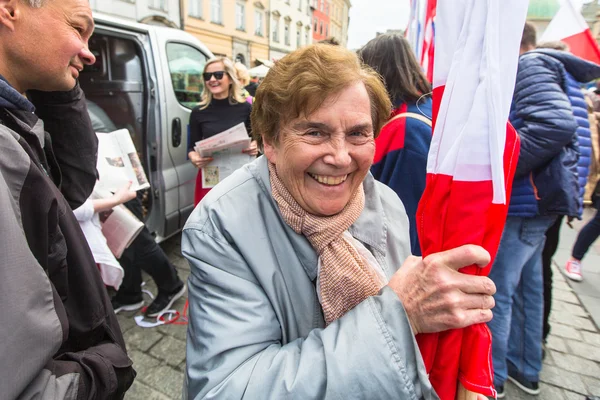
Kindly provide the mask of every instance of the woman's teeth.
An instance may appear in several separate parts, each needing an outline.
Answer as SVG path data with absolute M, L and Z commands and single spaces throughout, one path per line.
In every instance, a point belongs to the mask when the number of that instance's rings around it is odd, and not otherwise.
M 340 176 L 336 177 L 332 176 L 318 175 L 309 173 L 310 176 L 314 179 L 318 181 L 319 183 L 332 186 L 338 185 L 342 183 L 347 179 L 348 175 Z

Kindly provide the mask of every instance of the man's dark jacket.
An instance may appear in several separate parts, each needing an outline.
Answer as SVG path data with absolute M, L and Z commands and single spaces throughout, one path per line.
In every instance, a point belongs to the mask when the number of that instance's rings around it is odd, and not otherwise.
M 514 181 L 509 210 L 509 216 L 526 217 L 534 217 L 538 215 L 564 215 L 576 217 L 579 215 L 579 189 L 577 168 L 579 156 L 577 133 L 578 124 L 574 116 L 571 102 L 567 94 L 569 76 L 580 82 L 587 82 L 600 76 L 600 66 L 581 59 L 567 52 L 544 49 L 525 53 L 520 57 L 510 120 L 521 138 L 521 150 Z
M 30 101 L 20 95 L 4 80 L 0 79 L 0 224 L 2 231 L 0 246 L 0 305 L 0 328 L 2 363 L 0 367 L 0 391 L 2 398 L 113 399 L 122 398 L 135 376 L 118 323 L 89 247 L 71 210 L 83 204 L 90 195 L 96 180 L 97 141 L 86 110 L 84 96 L 79 86 L 68 92 L 30 92 Z

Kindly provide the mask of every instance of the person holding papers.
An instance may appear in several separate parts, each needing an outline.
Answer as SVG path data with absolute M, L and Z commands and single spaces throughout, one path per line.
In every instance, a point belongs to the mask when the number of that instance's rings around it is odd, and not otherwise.
M 243 122 L 247 132 L 251 134 L 250 116 L 252 108 L 251 104 L 247 103 L 242 95 L 242 88 L 236 77 L 236 73 L 233 63 L 228 58 L 220 57 L 207 61 L 203 73 L 206 88 L 203 92 L 201 103 L 191 111 L 189 125 L 189 131 L 188 156 L 191 163 L 198 168 L 201 169 L 208 165 L 213 159 L 209 157 L 203 157 L 193 149 L 197 141 L 209 138 Z M 195 205 L 211 190 L 202 187 L 202 171 L 198 172 L 195 194 Z M 256 156 L 258 152 L 256 142 L 252 142 L 249 148 L 242 151 L 252 156 Z
M 100 213 L 109 211 L 119 205 L 131 200 L 136 197 L 136 192 L 130 189 L 131 183 L 120 189 L 109 197 L 103 198 L 98 198 L 90 197 L 86 202 L 76 209 L 73 212 L 79 223 L 92 252 L 95 261 L 99 268 L 103 281 L 107 286 L 111 286 L 118 290 L 123 279 L 124 272 L 121 266 L 109 248 L 107 241 L 102 232 L 101 219 Z

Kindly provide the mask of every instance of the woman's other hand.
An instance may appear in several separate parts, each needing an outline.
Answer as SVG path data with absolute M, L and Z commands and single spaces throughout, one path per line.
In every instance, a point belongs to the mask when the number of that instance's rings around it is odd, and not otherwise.
M 200 169 L 203 168 L 212 161 L 213 161 L 213 157 L 202 157 L 195 151 L 190 151 L 188 154 L 191 163 L 195 166 Z
M 114 193 L 113 197 L 117 205 L 122 204 L 135 198 L 137 194 L 137 192 L 130 189 L 132 185 L 132 184 L 131 180 L 130 182 L 119 189 Z
M 243 153 L 245 153 L 251 156 L 256 157 L 258 154 L 258 150 L 257 143 L 256 141 L 252 141 L 249 147 L 243 150 Z
M 394 275 L 388 284 L 397 294 L 403 304 L 415 334 L 437 332 L 469 326 L 490 321 L 493 315 L 491 309 L 496 305 L 492 296 L 496 291 L 495 285 L 489 277 L 463 274 L 457 270 L 474 264 L 483 267 L 490 263 L 490 254 L 480 246 L 466 245 L 451 250 L 430 255 L 424 259 L 410 256 Z

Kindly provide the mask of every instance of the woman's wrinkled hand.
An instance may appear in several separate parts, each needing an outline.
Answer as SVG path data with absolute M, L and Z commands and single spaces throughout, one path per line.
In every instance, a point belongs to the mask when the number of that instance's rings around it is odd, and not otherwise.
M 213 157 L 202 157 L 195 151 L 191 151 L 188 153 L 188 157 L 191 163 L 195 166 L 200 169 L 203 168 L 212 161 L 213 161 Z
M 495 304 L 492 296 L 496 291 L 495 285 L 489 277 L 463 274 L 457 270 L 474 264 L 483 267 L 490 263 L 490 254 L 480 246 L 466 245 L 454 249 L 430 255 L 424 259 L 410 256 L 389 282 L 388 286 L 394 290 L 402 302 L 415 334 L 438 332 L 490 321 L 493 315 L 491 310 Z
M 250 155 L 256 157 L 258 154 L 258 150 L 257 143 L 256 141 L 252 141 L 249 147 L 243 150 L 242 152 Z

